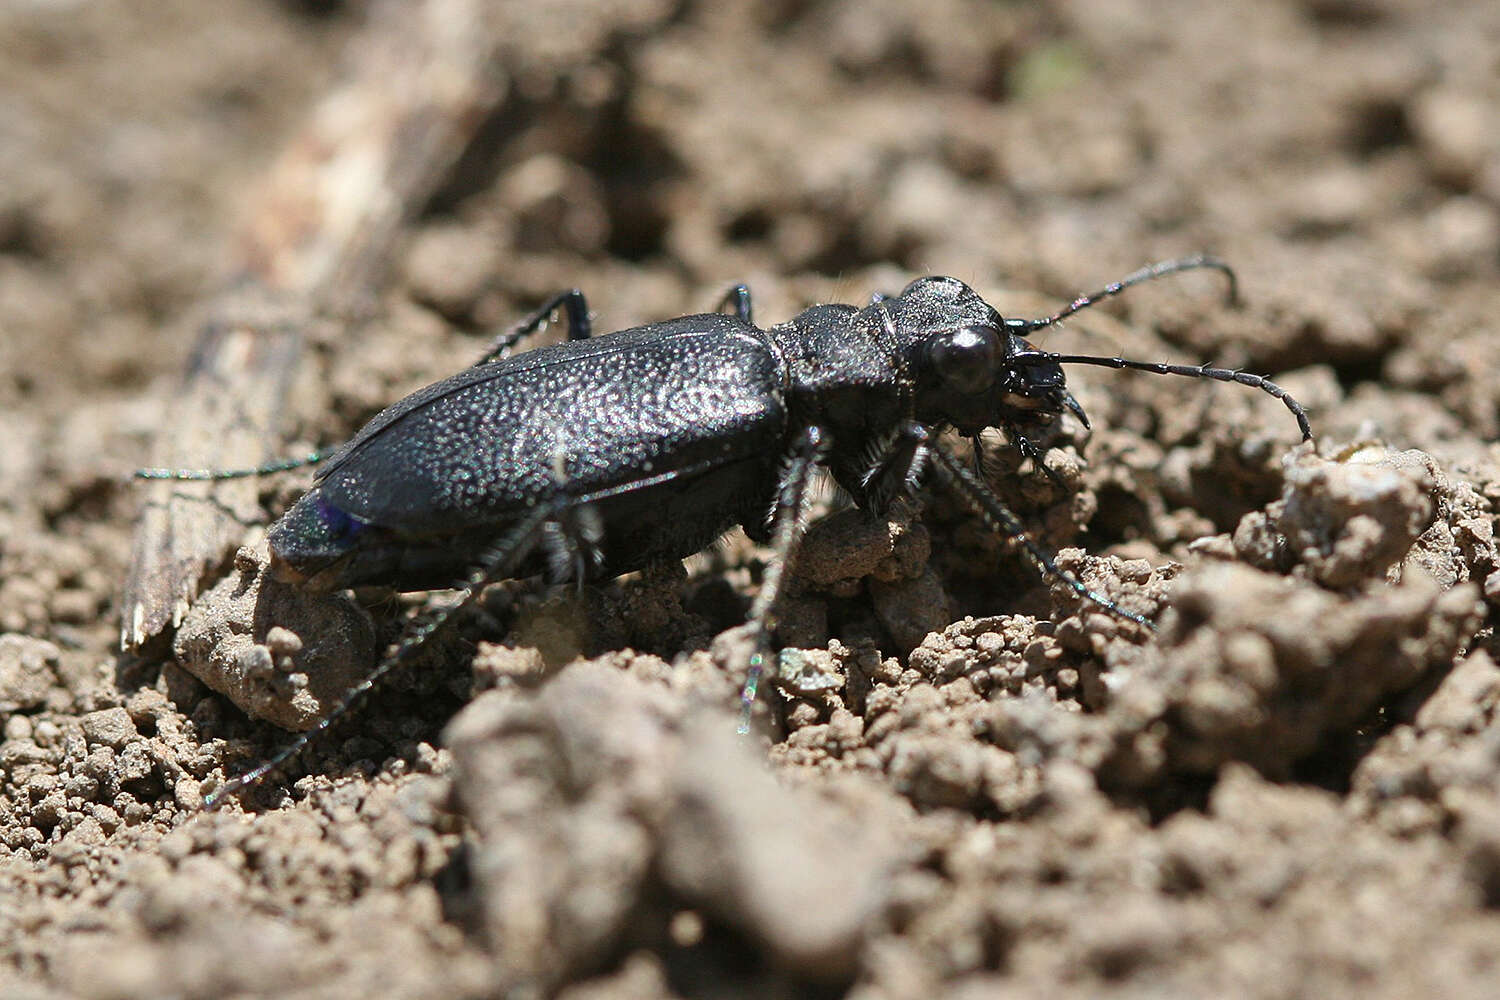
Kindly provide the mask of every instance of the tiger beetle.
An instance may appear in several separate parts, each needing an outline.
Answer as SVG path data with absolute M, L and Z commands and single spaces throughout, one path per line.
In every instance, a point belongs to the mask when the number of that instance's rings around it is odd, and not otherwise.
M 269 530 L 272 575 L 319 592 L 374 584 L 404 590 L 455 588 L 460 597 L 446 609 L 416 621 L 383 660 L 317 725 L 268 761 L 220 786 L 205 802 L 209 808 L 288 762 L 496 580 L 544 573 L 550 582 L 600 580 L 697 553 L 736 524 L 774 552 L 748 616 L 754 646 L 741 699 L 743 732 L 770 649 L 775 606 L 801 533 L 815 469 L 825 467 L 856 505 L 880 516 L 928 464 L 996 532 L 1012 538 L 1035 568 L 1113 616 L 1150 628 L 1150 623 L 1062 571 L 983 481 L 939 440 L 949 428 L 971 439 L 979 469 L 981 431 L 999 427 L 1025 457 L 1039 458 L 1033 436 L 1066 411 L 1089 423 L 1065 382 L 1064 365 L 1090 365 L 1241 383 L 1281 399 L 1310 440 L 1306 410 L 1269 379 L 1235 370 L 1043 351 L 1024 338 L 1131 286 L 1176 272 L 1205 268 L 1223 272 L 1235 299 L 1235 273 L 1217 257 L 1197 255 L 1150 265 L 1039 319 L 1005 318 L 968 285 L 951 277 L 920 277 L 895 296 L 875 295 L 866 307 L 823 303 L 767 330 L 754 325 L 749 289 L 735 286 L 714 313 L 686 316 L 594 337 L 583 292 L 560 292 L 495 341 L 475 365 L 394 403 L 330 453 L 238 471 L 140 470 L 140 478 L 216 480 L 269 473 L 319 462 L 313 486 Z M 566 317 L 567 341 L 511 356 L 512 347 L 560 313 Z

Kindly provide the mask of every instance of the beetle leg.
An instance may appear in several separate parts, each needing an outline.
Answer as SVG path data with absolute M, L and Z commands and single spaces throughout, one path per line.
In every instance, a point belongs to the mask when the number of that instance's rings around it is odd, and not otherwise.
M 742 282 L 732 287 L 724 296 L 714 308 L 714 312 L 722 312 L 728 307 L 732 307 L 732 315 L 746 323 L 753 325 L 753 310 L 751 293 L 747 285 Z
M 227 796 L 254 785 L 298 756 L 316 739 L 349 713 L 388 675 L 410 661 L 436 632 L 474 604 L 488 583 L 514 575 L 517 567 L 535 547 L 545 525 L 557 516 L 566 501 L 555 499 L 537 505 L 494 545 L 484 552 L 456 588 L 460 592 L 457 601 L 412 624 L 395 646 L 361 682 L 347 692 L 337 705 L 316 724 L 268 760 L 249 771 L 230 779 L 204 798 L 204 809 L 215 809 Z
M 313 452 L 301 457 L 277 460 L 252 468 L 222 470 L 202 469 L 142 468 L 134 471 L 133 478 L 145 480 L 202 481 L 218 481 L 253 477 L 293 470 L 316 464 L 333 454 L 336 448 Z
M 1024 459 L 1029 459 L 1033 461 L 1035 468 L 1046 474 L 1054 485 L 1066 492 L 1068 488 L 1066 482 L 1057 471 L 1043 463 L 1044 454 L 1036 443 L 1021 433 L 1011 421 L 1005 421 L 1003 426 L 1007 436 Z M 978 438 L 975 439 L 977 457 Z M 980 480 L 984 478 L 981 473 Z
M 497 337 L 475 363 L 475 367 L 494 361 L 504 356 L 523 338 L 541 329 L 560 308 L 566 316 L 568 340 L 586 340 L 591 334 L 591 324 L 585 295 L 577 288 L 556 294 L 514 326 Z M 314 452 L 298 458 L 277 460 L 256 467 L 230 470 L 151 468 L 138 469 L 133 474 L 134 478 L 150 480 L 197 481 L 219 481 L 273 474 L 316 464 L 333 454 L 336 447 Z M 748 309 L 748 290 L 745 290 L 745 304 Z
M 914 488 L 921 469 L 920 443 L 907 434 L 902 433 L 897 435 L 872 457 L 870 470 L 862 477 L 863 498 L 856 498 L 859 505 L 877 516 L 884 516 L 898 497 L 910 494 Z
M 1154 625 L 1145 617 L 1124 609 L 1108 598 L 1092 590 L 1079 580 L 1059 568 L 1054 559 L 1029 537 L 1019 518 L 1002 503 L 987 486 L 967 469 L 962 462 L 941 446 L 927 428 L 914 424 L 909 426 L 906 433 L 918 441 L 932 457 L 934 466 L 959 494 L 973 506 L 993 532 L 1015 539 L 1027 557 L 1044 577 L 1060 580 L 1081 598 L 1120 618 L 1154 630 Z
M 810 426 L 803 431 L 794 446 L 778 487 L 771 540 L 774 557 L 765 569 L 759 591 L 750 609 L 749 620 L 754 647 L 741 697 L 741 715 L 739 730 L 742 734 L 749 731 L 751 711 L 768 656 L 773 655 L 771 637 L 774 624 L 774 608 L 783 588 L 786 570 L 804 533 L 809 490 L 814 470 L 828 448 L 827 435 L 820 427 Z
M 567 340 L 584 340 L 591 336 L 591 323 L 586 300 L 581 290 L 575 288 L 556 294 L 515 325 L 495 338 L 474 366 L 490 363 L 503 357 L 523 338 L 544 328 L 559 309 L 563 310 L 567 321 Z
M 596 508 L 592 504 L 578 503 L 570 506 L 561 512 L 557 518 L 544 526 L 540 542 L 547 552 L 547 583 L 559 583 L 569 580 L 575 582 L 580 593 L 588 580 L 593 578 L 603 561 L 601 542 L 603 535 L 603 524 Z

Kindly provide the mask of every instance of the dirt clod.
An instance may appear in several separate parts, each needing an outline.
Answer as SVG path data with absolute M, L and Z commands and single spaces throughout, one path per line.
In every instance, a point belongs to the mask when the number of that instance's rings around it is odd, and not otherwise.
M 0 711 L 16 712 L 34 709 L 45 703 L 49 689 L 56 683 L 56 665 L 62 653 L 52 643 L 20 635 L 7 634 L 0 637 Z
M 291 730 L 308 730 L 372 669 L 376 652 L 374 629 L 369 616 L 343 594 L 310 596 L 268 575 L 266 553 L 243 549 L 236 558 L 235 571 L 204 595 L 188 614 L 174 640 L 174 656 L 183 668 L 249 714 Z

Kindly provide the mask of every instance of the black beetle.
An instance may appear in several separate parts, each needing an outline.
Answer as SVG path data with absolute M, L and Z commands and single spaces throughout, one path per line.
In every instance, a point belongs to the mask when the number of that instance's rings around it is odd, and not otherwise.
M 798 541 L 811 474 L 823 465 L 856 505 L 879 514 L 915 481 L 926 458 L 1000 532 L 1016 537 L 1037 567 L 1115 615 L 1149 625 L 1059 570 L 988 487 L 936 439 L 948 427 L 974 439 L 977 459 L 980 431 L 999 427 L 1025 455 L 1037 457 L 1030 436 L 1066 410 L 1088 420 L 1066 387 L 1063 364 L 1087 364 L 1238 382 L 1271 393 L 1292 410 L 1304 438 L 1312 437 L 1304 409 L 1273 381 L 1237 371 L 1040 351 L 1023 337 L 1142 281 L 1193 268 L 1220 269 L 1235 287 L 1233 272 L 1217 258 L 1201 255 L 1151 265 L 1038 320 L 1005 319 L 965 283 L 950 277 L 920 277 L 896 296 L 875 296 L 868 306 L 817 305 L 768 330 L 754 326 L 748 289 L 738 285 L 723 302 L 733 310 L 683 317 L 594 337 L 582 292 L 562 292 L 497 341 L 478 364 L 392 404 L 320 464 L 313 487 L 269 530 L 274 574 L 321 591 L 376 583 L 404 590 L 457 587 L 465 592 L 455 606 L 411 629 L 394 652 L 322 722 L 273 759 L 219 789 L 212 801 L 265 775 L 307 744 L 493 580 L 547 571 L 551 580 L 606 578 L 699 551 L 736 524 L 776 552 L 750 614 L 759 649 L 766 649 L 783 568 Z M 561 309 L 567 316 L 568 340 L 511 357 L 508 351 Z M 146 478 L 222 478 L 296 466 L 288 462 L 232 474 L 142 470 Z M 744 696 L 747 711 L 762 669 L 760 652 L 753 656 Z

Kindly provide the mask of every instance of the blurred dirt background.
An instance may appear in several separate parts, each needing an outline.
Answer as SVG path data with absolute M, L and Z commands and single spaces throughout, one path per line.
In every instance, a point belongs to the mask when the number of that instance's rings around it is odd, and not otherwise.
M 1212 250 L 1239 269 L 1244 305 L 1228 307 L 1212 273 L 1155 282 L 1046 336 L 1046 347 L 1270 372 L 1310 408 L 1318 443 L 1303 447 L 1277 401 L 1241 387 L 1075 368 L 1070 380 L 1095 430 L 1066 421 L 1046 446 L 1060 486 L 993 438 L 990 479 L 1070 571 L 1162 623 L 1153 636 L 1076 605 L 938 490 L 892 525 L 834 512 L 808 538 L 783 620 L 784 666 L 823 683 L 821 694 L 766 701 L 755 738 L 734 737 L 736 688 L 709 648 L 744 616 L 764 560 L 742 537 L 669 571 L 570 596 L 510 584 L 296 767 L 216 813 L 201 812 L 202 793 L 287 741 L 191 677 L 226 635 L 246 643 L 228 661 L 276 664 L 319 642 L 316 628 L 253 634 L 209 600 L 176 640 L 118 654 L 118 600 L 143 491 L 123 476 L 147 460 L 190 354 L 201 304 L 219 291 L 250 194 L 334 75 L 368 8 L 359 2 L 12 2 L 0 4 L 0 988 L 3 997 L 348 997 L 1487 996 L 1500 976 L 1500 689 L 1491 625 L 1500 585 L 1493 531 L 1500 422 L 1500 7 L 1485 0 L 1307 0 L 1235 5 L 1179 0 L 683 3 L 626 0 L 496 5 L 511 25 L 495 77 L 505 96 L 457 167 L 392 248 L 387 278 L 360 316 L 332 316 L 304 359 L 268 456 L 342 439 L 386 403 L 473 360 L 493 332 L 560 287 L 584 288 L 603 330 L 709 308 L 732 282 L 749 282 L 762 323 L 941 272 L 963 277 L 1008 313 L 1035 315 L 1154 259 Z M 263 516 L 223 558 L 231 599 L 265 523 L 307 484 L 294 475 L 259 484 Z M 349 613 L 384 640 L 429 596 L 363 595 Z

